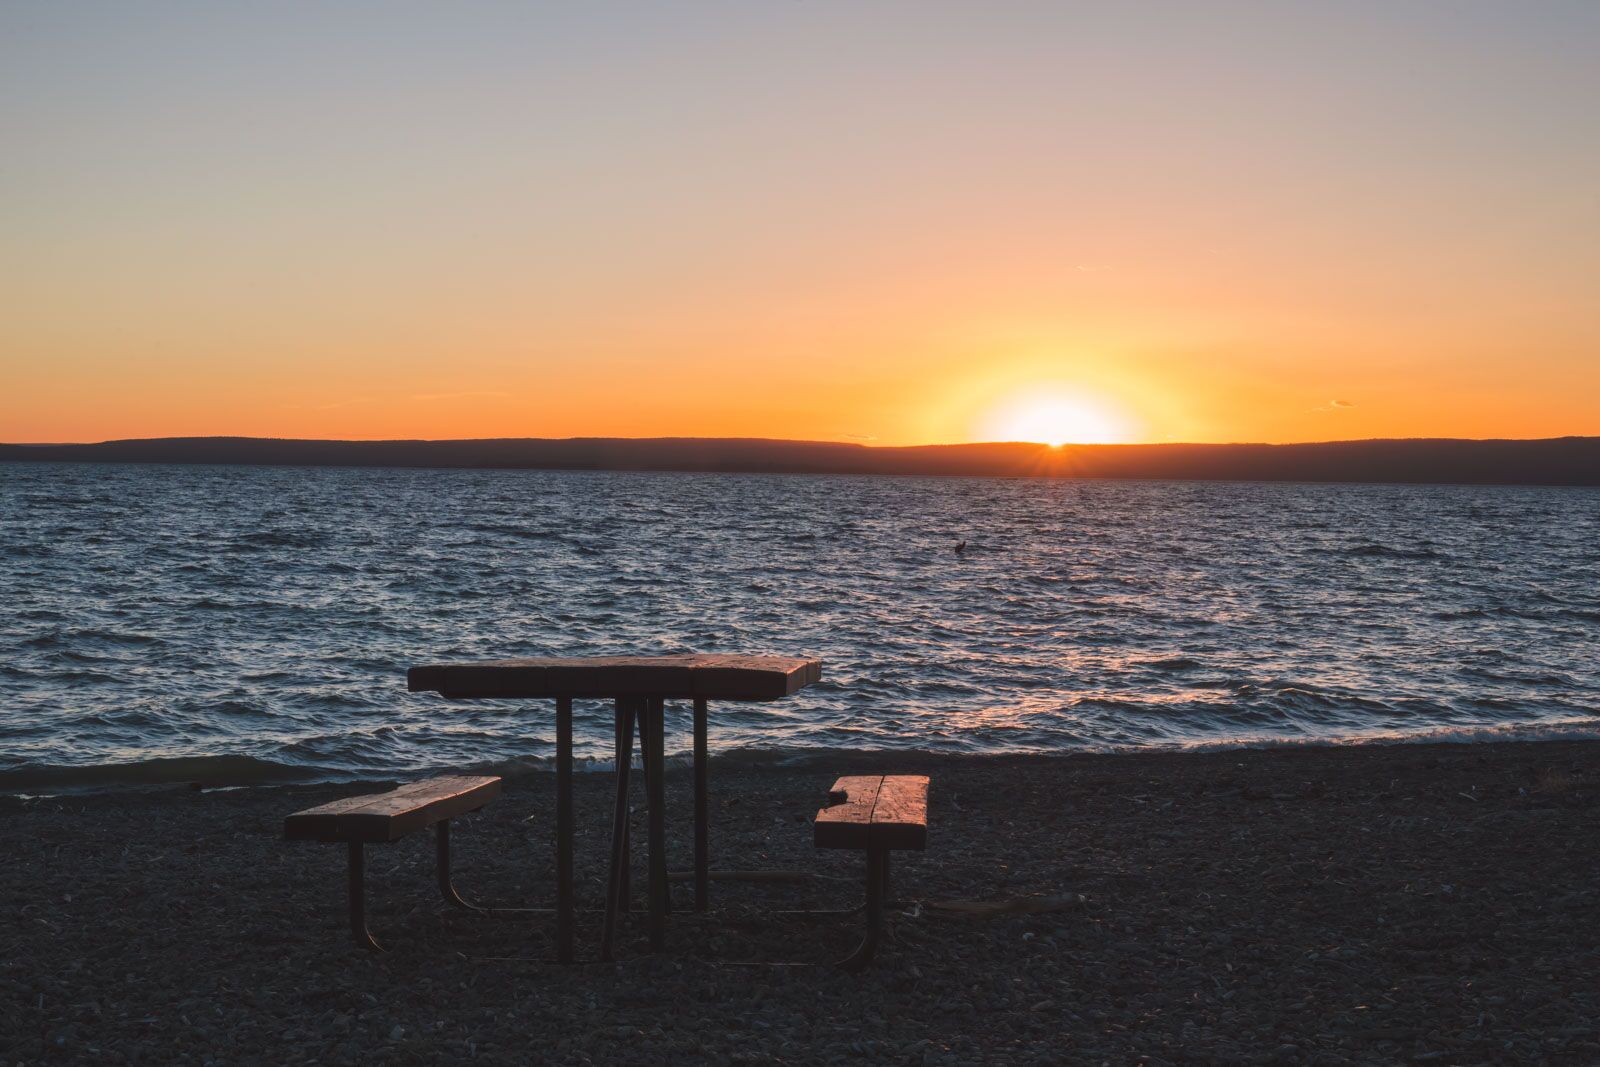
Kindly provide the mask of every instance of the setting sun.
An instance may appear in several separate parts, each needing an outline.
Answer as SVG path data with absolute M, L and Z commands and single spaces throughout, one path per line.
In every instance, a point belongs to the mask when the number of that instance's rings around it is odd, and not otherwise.
M 1105 444 L 1122 443 L 1129 439 L 1127 422 L 1102 401 L 1065 390 L 1034 389 L 1013 398 L 999 407 L 985 425 L 984 438 L 992 440 L 1039 442 L 1053 446 L 1068 444 Z

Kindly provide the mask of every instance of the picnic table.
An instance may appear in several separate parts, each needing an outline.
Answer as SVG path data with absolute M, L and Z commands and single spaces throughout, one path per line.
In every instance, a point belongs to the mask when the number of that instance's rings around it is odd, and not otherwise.
M 667 700 L 693 701 L 695 908 L 703 911 L 709 895 L 709 834 L 707 822 L 707 724 L 709 701 L 763 702 L 782 699 L 821 679 L 821 662 L 815 659 L 768 656 L 696 654 L 650 657 L 533 658 L 417 666 L 408 670 L 408 690 L 435 692 L 448 699 L 554 699 L 556 717 L 556 916 L 558 961 L 573 961 L 573 897 L 572 704 L 575 699 L 612 700 L 615 717 L 616 789 L 601 959 L 611 959 L 618 912 L 626 906 L 628 891 L 628 797 L 636 726 L 642 755 L 648 815 L 648 922 L 652 950 L 664 947 L 666 914 L 670 906 L 665 848 L 664 770 L 664 710 Z

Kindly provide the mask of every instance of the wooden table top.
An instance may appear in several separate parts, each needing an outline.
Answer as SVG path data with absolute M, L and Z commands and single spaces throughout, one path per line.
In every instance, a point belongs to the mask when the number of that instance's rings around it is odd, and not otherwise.
M 423 665 L 407 670 L 409 691 L 433 691 L 451 699 L 581 697 L 585 698 L 654 697 L 669 699 L 712 699 L 730 701 L 772 701 L 788 696 L 821 678 L 821 660 L 773 656 L 695 654 L 653 657 L 529 658 L 482 662 Z

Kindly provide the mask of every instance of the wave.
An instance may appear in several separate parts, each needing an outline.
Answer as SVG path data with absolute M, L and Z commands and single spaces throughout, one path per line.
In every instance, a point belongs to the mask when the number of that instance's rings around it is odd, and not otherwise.
M 939 761 L 1013 756 L 1060 757 L 1161 752 L 1186 753 L 1267 749 L 1600 740 L 1600 714 L 1529 723 L 1452 726 L 1330 735 L 1257 734 L 1213 739 L 1117 741 L 1083 741 L 1070 746 L 994 745 L 931 748 L 915 746 L 889 748 L 820 742 L 783 745 L 756 744 L 719 750 L 710 757 L 714 765 L 851 768 L 869 766 L 878 771 L 893 771 Z M 449 771 L 519 778 L 554 771 L 554 759 L 549 755 L 512 757 L 447 768 L 345 768 L 311 764 L 293 764 L 240 755 L 163 758 L 115 764 L 24 766 L 0 771 L 0 794 L 101 792 L 176 785 L 210 789 L 405 779 Z M 574 760 L 576 773 L 611 773 L 615 763 L 610 758 L 577 756 Z M 667 769 L 684 772 L 693 765 L 688 751 L 668 754 Z
M 1486 619 L 1506 618 L 1511 619 L 1540 620 L 1547 619 L 1551 613 L 1537 609 L 1521 608 L 1513 605 L 1497 604 L 1443 611 L 1434 613 L 1434 617 L 1441 620 Z
M 61 647 L 80 642 L 97 642 L 105 644 L 133 645 L 137 646 L 166 644 L 166 640 L 158 635 L 106 630 L 94 628 L 62 629 L 56 628 L 23 641 L 23 647 L 43 649 Z
M 1541 722 L 1481 725 L 1441 726 L 1394 731 L 1375 731 L 1335 737 L 1291 737 L 1269 736 L 1191 741 L 1175 746 L 1184 751 L 1200 751 L 1295 747 L 1339 747 L 1364 745 L 1463 744 L 1509 742 L 1600 740 L 1600 716 L 1582 716 Z M 1156 746 L 1135 746 L 1141 752 Z
M 1405 559 L 1420 560 L 1442 558 L 1439 552 L 1426 547 L 1400 547 L 1374 542 L 1368 542 L 1357 545 L 1319 550 L 1333 554 L 1357 557 Z
M 1205 665 L 1199 661 L 1192 658 L 1180 656 L 1141 661 L 1135 665 L 1166 672 L 1179 672 L 1203 669 Z
M 20 543 L 0 546 L 0 556 L 14 558 L 42 558 L 51 556 L 55 554 L 55 548 L 44 544 Z
M 565 535 L 560 530 L 537 529 L 503 524 L 483 523 L 468 523 L 461 525 L 461 529 L 476 532 L 510 537 L 522 540 L 565 540 Z
M 304 531 L 292 531 L 271 530 L 251 532 L 237 536 L 228 547 L 238 550 L 265 549 L 282 547 L 289 548 L 313 548 L 322 547 L 327 544 L 327 537 L 319 533 Z
M 1090 754 L 1113 755 L 1159 752 L 1188 753 L 1289 748 L 1336 748 L 1370 746 L 1600 740 L 1600 715 L 1533 723 L 1445 727 L 1403 732 L 1377 732 L 1339 736 L 1294 736 L 1267 734 L 1220 739 L 1126 743 L 1120 742 L 1088 742 L 1068 748 L 1043 749 L 1029 746 L 993 747 L 963 751 L 916 748 L 892 749 L 823 745 L 776 746 L 756 745 L 720 751 L 712 755 L 712 764 L 844 767 L 868 766 L 886 772 L 927 764 L 931 760 L 959 760 L 1017 756 L 1049 758 Z
M 213 786 L 244 786 L 332 780 L 350 774 L 336 768 L 286 764 L 244 755 L 218 755 L 214 756 L 170 757 L 121 763 L 76 765 L 28 765 L 0 770 L 0 792 L 93 790 L 122 786 L 152 786 L 178 784 Z

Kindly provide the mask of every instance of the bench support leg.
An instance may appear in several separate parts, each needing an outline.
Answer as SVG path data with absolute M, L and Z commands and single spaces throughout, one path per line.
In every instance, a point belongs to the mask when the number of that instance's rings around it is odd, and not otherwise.
M 370 950 L 381 951 L 381 947 L 371 935 L 366 923 L 364 874 L 364 845 L 359 842 L 348 842 L 348 905 L 350 926 L 354 939 L 359 946 Z
M 852 971 L 863 969 L 871 962 L 882 934 L 884 922 L 884 899 L 888 884 L 888 850 L 880 847 L 868 847 L 866 859 L 866 896 L 867 930 L 862 943 L 852 954 L 837 963 L 841 969 Z
M 435 832 L 436 842 L 436 872 L 437 882 L 443 899 L 448 903 L 458 907 L 476 912 L 485 910 L 467 902 L 458 893 L 453 884 L 451 869 L 450 836 L 450 820 L 446 819 L 436 824 Z

